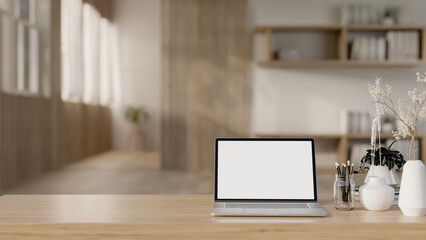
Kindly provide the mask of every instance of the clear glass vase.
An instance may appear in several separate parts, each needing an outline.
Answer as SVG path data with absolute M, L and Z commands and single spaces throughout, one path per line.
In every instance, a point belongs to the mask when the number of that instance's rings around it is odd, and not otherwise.
M 336 174 L 335 177 L 335 181 L 333 186 L 334 200 L 334 205 L 336 209 L 341 210 L 352 210 L 354 207 L 354 202 L 355 184 L 352 176 L 345 178 Z

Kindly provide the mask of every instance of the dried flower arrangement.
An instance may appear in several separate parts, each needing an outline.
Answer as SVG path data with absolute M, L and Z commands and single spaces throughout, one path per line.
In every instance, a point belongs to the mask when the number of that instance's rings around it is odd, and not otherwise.
M 392 87 L 386 84 L 386 89 L 380 89 L 380 78 L 377 78 L 375 86 L 369 85 L 369 92 L 376 105 L 376 111 L 373 115 L 373 128 L 375 124 L 380 135 L 380 117 L 388 110 L 394 114 L 397 120 L 401 122 L 401 127 L 397 130 L 392 132 L 393 136 L 396 140 L 410 138 L 410 147 L 408 154 L 409 159 L 413 158 L 418 150 L 416 146 L 417 132 L 425 123 L 426 109 L 424 106 L 426 99 L 426 73 L 424 74 L 417 73 L 417 82 L 421 83 L 424 89 L 422 93 L 418 93 L 417 87 L 407 92 L 412 102 L 410 104 L 405 106 L 400 98 L 395 104 L 392 93 L 393 95 Z M 373 135 L 375 143 L 375 130 L 374 133 L 372 129 L 372 145 L 373 143 Z M 421 125 L 417 124 L 421 121 Z

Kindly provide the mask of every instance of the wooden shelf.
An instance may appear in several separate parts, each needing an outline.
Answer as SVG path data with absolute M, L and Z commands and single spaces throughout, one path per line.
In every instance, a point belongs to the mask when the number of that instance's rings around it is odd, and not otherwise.
M 319 26 L 311 25 L 303 25 L 297 26 L 299 25 L 280 26 L 276 26 L 270 25 L 272 26 L 258 26 L 253 29 L 254 34 L 255 33 L 262 33 L 270 31 L 321 31 L 341 31 L 343 27 L 339 26 L 325 26 L 317 25 Z
M 265 55 L 255 60 L 255 64 L 266 67 L 413 67 L 426 64 L 424 41 L 424 32 L 425 26 L 395 25 L 345 25 L 347 26 L 331 25 L 327 26 L 321 25 L 292 25 L 284 26 L 270 25 L 268 26 L 258 26 L 253 29 L 253 33 L 264 35 L 265 44 L 261 47 L 265 49 Z M 388 60 L 383 61 L 371 60 L 350 60 L 348 54 L 348 34 L 355 32 L 378 32 L 395 31 L 418 31 L 420 39 L 419 44 L 419 60 L 396 61 Z M 335 37 L 335 42 L 336 46 L 331 48 L 332 56 L 321 56 L 319 60 L 302 60 L 292 61 L 276 60 L 272 53 L 277 50 L 274 48 L 272 38 L 277 34 L 281 33 L 290 34 L 297 34 L 297 32 L 319 32 L 319 34 L 327 34 Z M 331 46 L 322 44 L 325 46 Z
M 371 135 L 367 133 L 357 134 L 353 133 L 345 134 L 301 134 L 293 133 L 295 134 L 290 133 L 282 134 L 279 133 L 275 134 L 265 134 L 259 133 L 261 134 L 255 134 L 255 137 L 272 138 L 313 138 L 317 141 L 336 141 L 336 150 L 338 157 L 338 161 L 344 163 L 348 159 L 349 153 L 348 155 L 349 149 L 349 141 L 360 140 L 364 140 L 369 141 Z M 426 163 L 426 136 L 418 136 L 419 143 L 420 147 L 420 159 Z M 392 134 L 388 133 L 381 133 L 381 140 L 391 139 L 393 138 Z
M 290 61 L 268 60 L 261 61 L 257 61 L 256 64 L 260 66 L 269 67 L 319 67 L 327 66 L 330 67 L 413 67 L 426 64 L 426 62 L 421 60 L 417 61 L 405 61 L 401 62 L 391 61 L 367 61 L 345 60 L 328 60 L 306 61 Z
M 328 31 L 340 31 L 345 30 L 368 31 L 381 31 L 402 30 L 416 30 L 420 31 L 424 30 L 425 26 L 396 25 L 331 25 L 327 26 L 321 25 L 290 25 L 286 26 L 274 25 L 269 25 L 267 26 L 256 26 L 253 30 L 254 33 L 263 33 L 269 31 Z
M 370 134 L 357 134 L 353 133 L 347 134 L 293 134 L 290 133 L 286 134 L 258 134 L 254 135 L 257 137 L 272 138 L 310 138 L 326 140 L 338 140 L 341 138 L 345 138 L 353 140 L 359 139 L 363 140 L 367 140 L 371 138 Z M 392 134 L 388 133 L 382 133 L 381 135 L 381 139 L 386 139 L 393 138 Z
M 254 135 L 257 137 L 268 138 L 307 138 L 322 139 L 337 140 L 341 138 L 343 136 L 340 134 L 294 134 L 288 133 L 290 134 L 258 134 Z
M 347 30 L 366 31 L 387 31 L 398 30 L 423 31 L 425 27 L 426 26 L 419 26 L 401 25 L 349 25 L 345 26 L 342 26 L 342 29 Z
M 360 139 L 364 140 L 364 139 L 368 140 L 372 137 L 371 136 L 370 134 L 349 134 L 345 135 L 341 135 L 344 137 L 347 137 L 349 139 Z M 380 135 L 381 139 L 386 139 L 393 138 L 392 134 L 388 133 L 387 134 L 383 133 Z

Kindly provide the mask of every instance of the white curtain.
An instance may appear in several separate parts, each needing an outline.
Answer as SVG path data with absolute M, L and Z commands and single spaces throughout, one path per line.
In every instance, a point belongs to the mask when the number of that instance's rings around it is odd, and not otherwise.
M 110 25 L 108 21 L 102 18 L 99 12 L 89 4 L 83 4 L 81 0 L 62 0 L 62 98 L 65 100 L 78 101 L 82 101 L 89 104 L 99 104 L 108 105 L 111 101 L 111 65 L 110 42 Z
M 62 100 L 80 101 L 82 99 L 83 91 L 83 60 L 82 55 L 83 51 L 82 46 L 82 0 L 62 0 L 61 15 L 61 41 L 62 63 Z
M 101 17 L 98 11 L 89 4 L 83 4 L 83 53 L 84 75 L 84 81 L 83 102 L 90 104 L 99 104 L 99 88 L 100 80 L 99 82 L 100 72 L 100 23 Z
M 111 27 L 109 22 L 105 19 L 101 19 L 100 26 L 100 103 L 103 105 L 108 105 L 112 100 L 112 72 L 111 45 Z

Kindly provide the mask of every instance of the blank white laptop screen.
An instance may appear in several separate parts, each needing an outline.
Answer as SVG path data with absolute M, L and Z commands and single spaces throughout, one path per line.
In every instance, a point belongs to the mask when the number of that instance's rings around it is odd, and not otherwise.
M 280 141 L 276 140 L 267 141 L 257 140 L 242 141 L 234 140 L 231 141 L 218 139 L 217 144 L 217 187 L 217 199 L 269 199 L 292 200 L 315 200 L 315 190 L 312 140 L 307 140 L 303 141 L 297 140 L 293 141 L 285 140 Z

